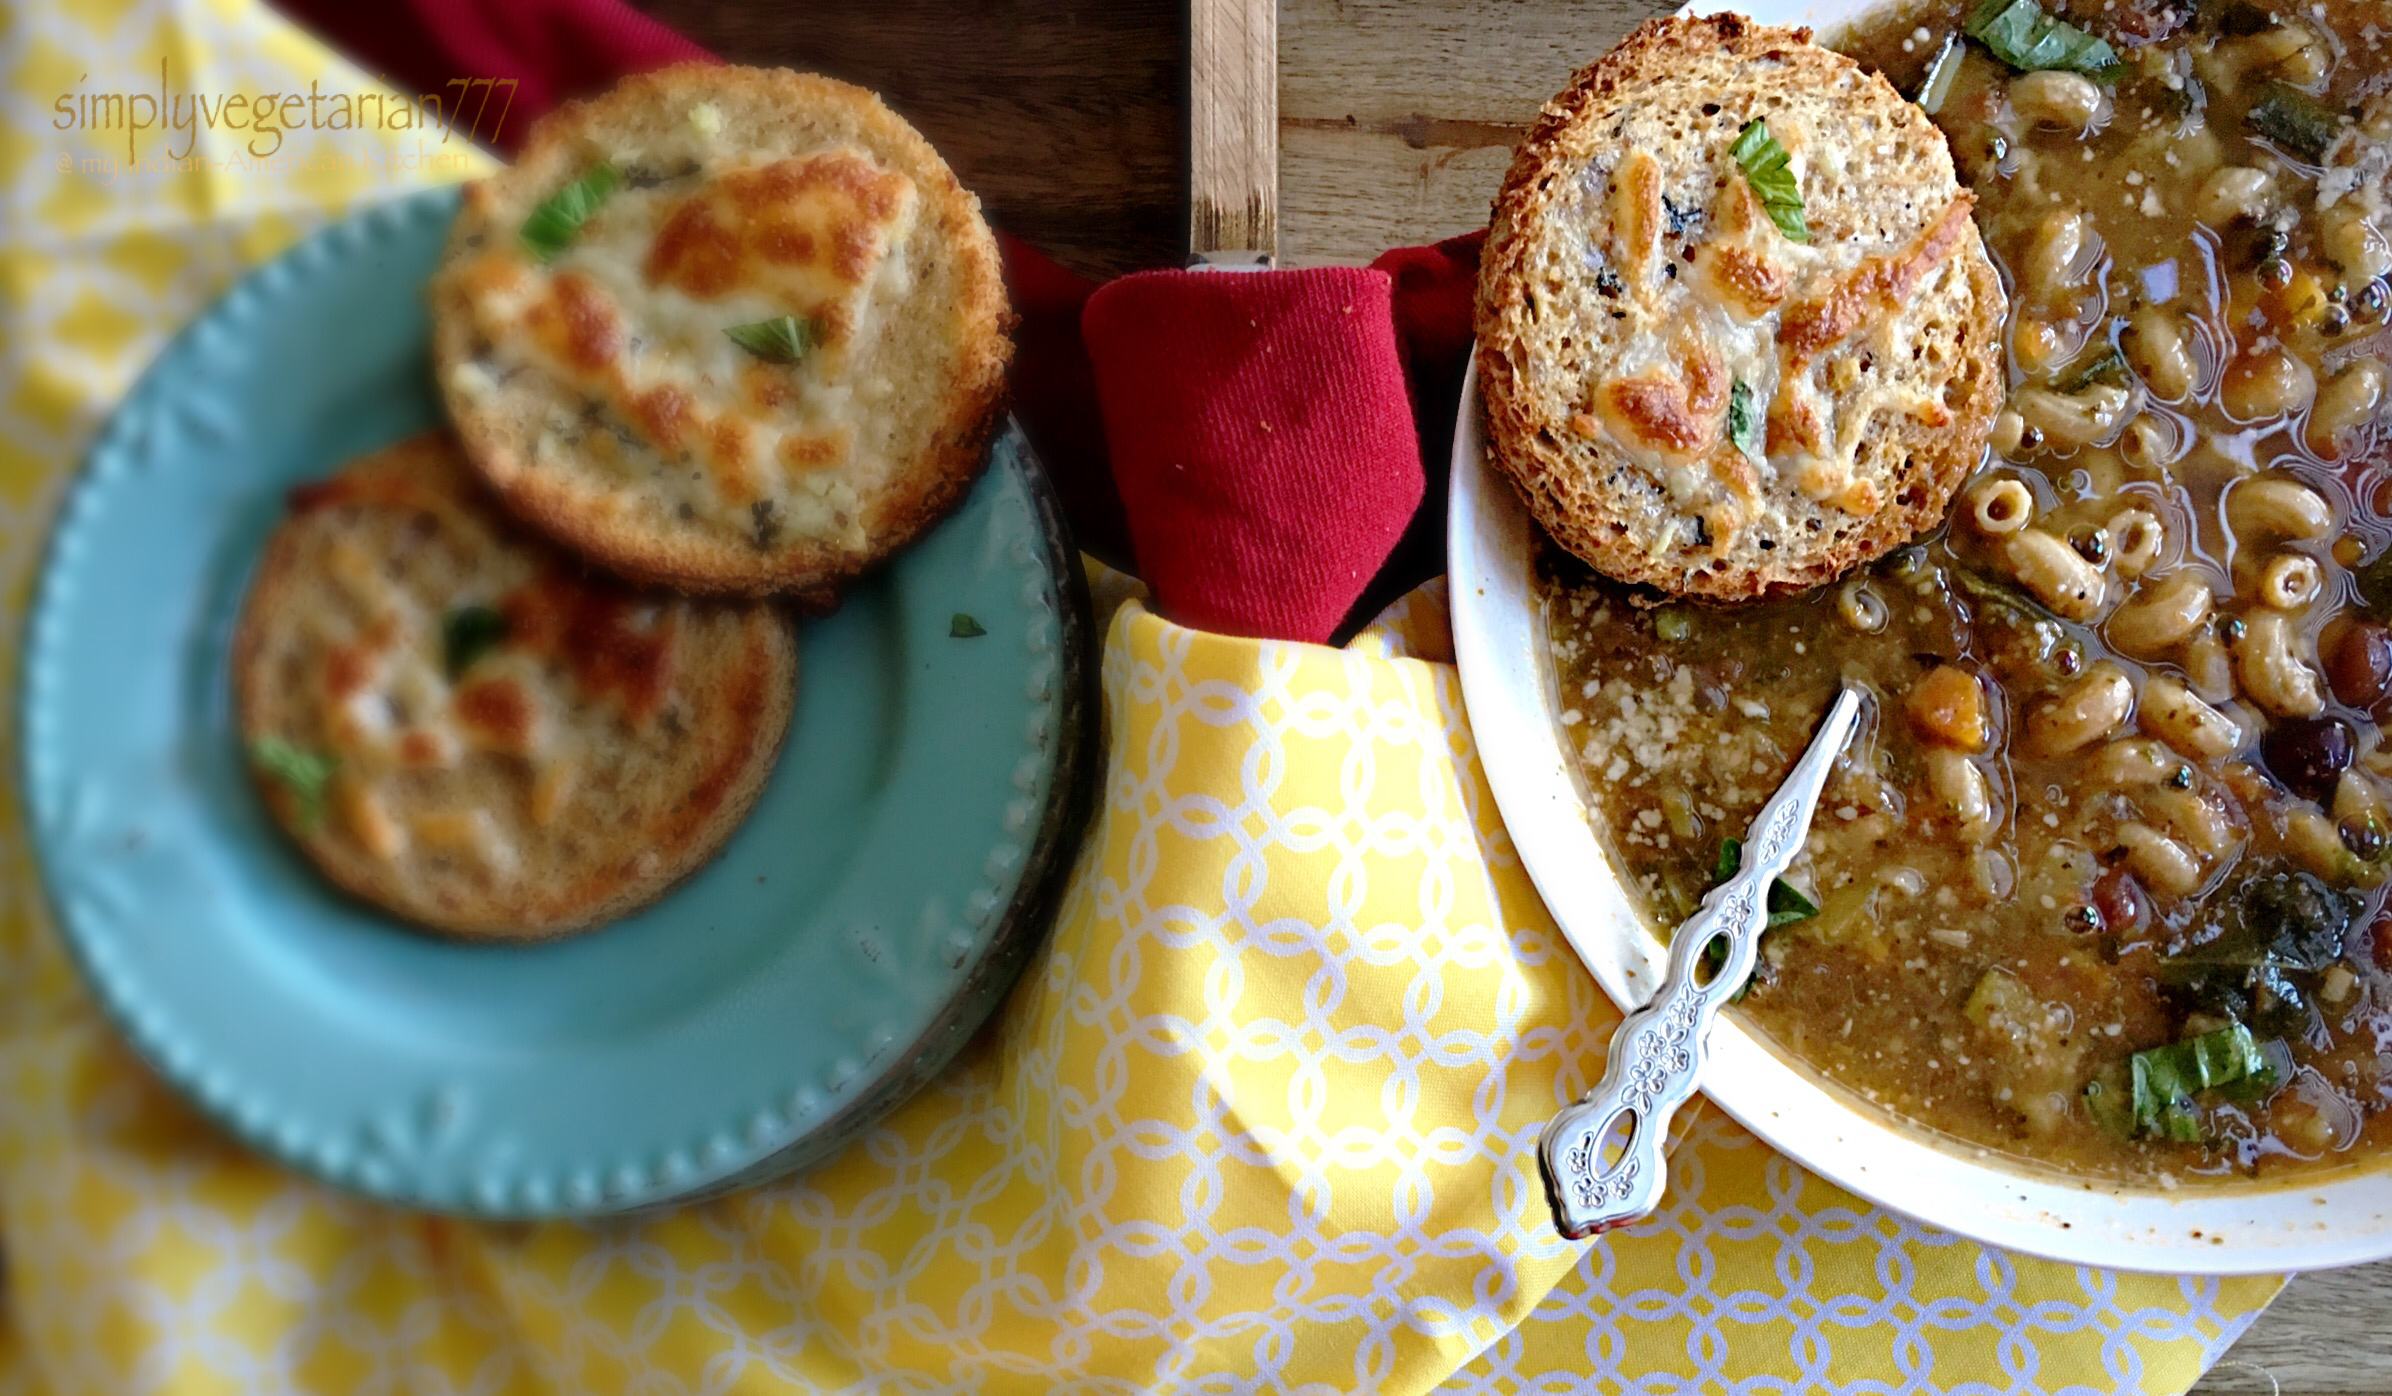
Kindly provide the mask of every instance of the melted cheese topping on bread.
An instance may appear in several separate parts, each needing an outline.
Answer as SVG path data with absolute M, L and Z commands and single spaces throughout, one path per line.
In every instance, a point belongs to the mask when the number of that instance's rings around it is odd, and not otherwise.
M 531 775 L 529 820 L 550 825 L 565 807 L 589 742 L 618 720 L 637 732 L 658 721 L 673 687 L 680 611 L 627 591 L 615 583 L 541 564 L 519 550 L 487 544 L 462 548 L 446 560 L 439 603 L 427 600 L 422 578 L 410 581 L 345 537 L 332 542 L 326 560 L 332 586 L 309 618 L 320 660 L 312 676 L 322 735 L 338 769 L 330 811 L 372 855 L 393 862 L 415 843 L 451 849 L 494 875 L 512 866 L 517 855 L 487 811 L 426 808 L 409 796 L 411 772 L 454 771 L 469 754 L 486 753 L 521 762 Z M 296 512 L 363 503 L 414 508 L 482 534 L 485 527 L 437 490 L 412 488 L 402 476 L 347 474 L 293 493 Z M 487 606 L 505 619 L 505 636 L 454 677 L 444 669 L 448 618 L 465 606 Z
M 1673 507 L 1697 521 L 1712 553 L 1724 553 L 1771 483 L 1782 480 L 1816 503 L 1865 517 L 1886 504 L 1878 487 L 1858 474 L 1858 454 L 1876 419 L 1890 413 L 1948 426 L 1951 414 L 1935 391 L 1902 388 L 1851 394 L 1849 351 L 1895 356 L 1909 354 L 1907 306 L 1931 277 L 1958 269 L 1974 197 L 1961 191 L 1906 245 L 1875 251 L 1792 241 L 1774 226 L 1725 147 L 1718 152 L 1708 207 L 1685 210 L 1667 200 L 1661 160 L 1639 149 L 1587 170 L 1581 206 L 1593 225 L 1587 244 L 1605 302 L 1597 311 L 1637 325 L 1584 390 L 1583 408 L 1572 427 L 1591 440 L 1599 435 L 1663 481 Z M 1765 418 L 1764 458 L 1755 460 L 1731 440 L 1730 401 L 1739 384 Z M 1806 171 L 1804 131 L 1779 117 L 1771 130 L 1788 147 L 1798 180 Z M 1655 557 L 1683 542 L 1667 533 L 1649 540 Z
M 757 531 L 760 542 L 784 528 L 858 547 L 865 542 L 858 497 L 890 468 L 867 449 L 856 422 L 890 385 L 859 377 L 867 346 L 910 285 L 903 250 L 920 201 L 913 183 L 858 148 L 837 148 L 777 159 L 729 162 L 609 196 L 556 259 L 543 266 L 513 236 L 492 239 L 463 270 L 473 315 L 491 350 L 455 370 L 450 386 L 468 399 L 486 395 L 503 376 L 527 367 L 569 385 L 591 405 L 593 421 L 562 413 L 538 435 L 536 451 L 598 459 L 632 478 L 684 468 L 692 479 L 682 505 Z M 791 315 L 809 328 L 811 345 L 796 363 L 766 362 L 727 337 L 727 328 Z

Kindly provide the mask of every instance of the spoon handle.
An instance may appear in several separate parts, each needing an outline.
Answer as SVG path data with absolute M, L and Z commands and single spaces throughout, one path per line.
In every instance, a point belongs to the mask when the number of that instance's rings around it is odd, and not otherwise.
M 1860 690 L 1845 685 L 1796 768 L 1755 818 L 1737 872 L 1706 897 L 1699 911 L 1673 935 L 1664 985 L 1653 1001 L 1627 1015 L 1613 1036 L 1604 1077 L 1587 1098 L 1556 1115 L 1544 1132 L 1539 1154 L 1547 1193 L 1560 1233 L 1576 1240 L 1640 1219 L 1658 1207 L 1667 1184 L 1665 1147 L 1671 1117 L 1697 1090 L 1712 1024 L 1753 970 L 1768 915 L 1768 888 L 1799 852 L 1829 773 L 1857 725 L 1864 702 Z M 1715 945 L 1725 945 L 1724 956 L 1707 976 L 1705 963 Z

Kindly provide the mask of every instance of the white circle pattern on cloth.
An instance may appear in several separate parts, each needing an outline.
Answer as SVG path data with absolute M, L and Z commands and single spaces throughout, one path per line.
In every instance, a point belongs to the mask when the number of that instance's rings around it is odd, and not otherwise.
M 1985 1392 L 2179 1390 L 2256 1315 L 2274 1280 L 2164 1280 L 2009 1258 L 1882 1213 L 1803 1173 L 1712 1112 L 1692 1112 L 1664 1212 L 1591 1248 L 1561 1245 L 1547 1225 L 1532 1150 L 1542 1120 L 1586 1088 L 1616 1015 L 1564 950 L 1513 857 L 1475 764 L 1453 673 L 1438 658 L 1443 598 L 1427 592 L 1344 653 L 1199 636 L 1129 610 L 1113 630 L 1104 667 L 1112 765 L 1051 953 L 1036 961 L 1001 1017 L 931 1089 L 815 1174 L 630 1224 L 478 1227 L 387 1212 L 282 1174 L 213 1132 L 158 1086 L 98 1022 L 43 925 L 13 799 L 0 811 L 0 1240 L 9 1258 L 0 1391 L 550 1390 L 1229 1391 Z M 50 157 L 103 144 L 47 127 L 58 92 L 154 84 L 161 46 L 226 90 L 358 89 L 365 81 L 250 0 L 132 0 L 126 6 L 20 12 L 0 43 L 0 115 L 24 143 L 0 149 L 0 197 L 26 233 L 0 252 L 0 676 L 14 689 L 14 639 L 28 580 L 64 477 L 139 366 L 244 267 L 398 176 L 372 173 L 139 180 L 102 192 L 59 179 Z

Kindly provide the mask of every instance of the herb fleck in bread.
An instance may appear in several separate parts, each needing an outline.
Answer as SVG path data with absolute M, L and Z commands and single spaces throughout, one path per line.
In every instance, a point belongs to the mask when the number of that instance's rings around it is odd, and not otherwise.
M 1727 601 L 1810 588 L 1887 552 L 1938 522 L 1959 482 L 1978 464 L 2003 388 L 1998 337 L 2006 301 L 1940 132 L 1881 78 L 1789 29 L 1724 17 L 1650 21 L 1549 103 L 1517 155 L 1496 201 L 1477 294 L 1478 364 L 1490 449 L 1553 539 L 1602 573 L 1667 592 Z M 1788 153 L 1810 238 L 1800 242 L 1772 217 L 1732 148 L 1756 118 Z
M 260 787 L 279 822 L 331 880 L 421 925 L 480 939 L 533 939 L 587 927 L 642 906 L 709 859 L 739 824 L 775 763 L 795 699 L 796 651 L 792 627 L 775 608 L 637 593 L 511 525 L 444 434 L 434 432 L 363 457 L 329 479 L 293 491 L 290 514 L 270 539 L 238 624 L 233 659 L 238 719 Z
M 1009 323 L 995 245 L 975 200 L 920 135 L 862 88 L 788 71 L 687 64 L 643 75 L 544 117 L 513 167 L 470 188 L 432 291 L 437 379 L 470 456 L 513 513 L 626 576 L 702 593 L 827 592 L 924 532 L 956 504 L 980 472 L 1002 407 Z

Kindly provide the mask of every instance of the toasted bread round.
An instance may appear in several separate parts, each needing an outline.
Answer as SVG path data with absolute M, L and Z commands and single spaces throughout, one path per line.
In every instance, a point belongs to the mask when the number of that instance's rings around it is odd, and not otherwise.
M 1981 454 L 2003 391 L 1999 336 L 2005 297 L 1940 132 L 1881 78 L 1810 42 L 1808 30 L 1765 27 L 1731 16 L 1649 21 L 1548 105 L 1519 151 L 1496 200 L 1477 293 L 1478 364 L 1489 447 L 1553 539 L 1602 573 L 1674 594 L 1729 601 L 1810 588 L 1885 553 L 1934 525 Z M 1733 150 L 1756 119 L 1789 155 L 1808 240 L 1782 226 Z
M 635 591 L 512 525 L 474 476 L 446 432 L 422 435 L 357 460 L 330 479 L 294 490 L 244 604 L 232 651 L 236 706 L 252 772 L 280 824 L 335 883 L 424 927 L 487 940 L 534 939 L 588 927 L 646 904 L 711 858 L 746 814 L 775 762 L 795 701 L 796 649 L 791 624 L 771 605 L 713 602 Z
M 923 533 L 957 503 L 982 469 L 1002 408 L 1010 322 L 994 240 L 974 199 L 924 139 L 867 90 L 790 71 L 690 64 L 645 74 L 543 117 L 510 169 L 470 186 L 432 290 L 437 379 L 469 455 L 512 513 L 625 576 L 695 592 L 751 595 L 833 589 Z M 551 200 L 594 204 L 578 222 Z

